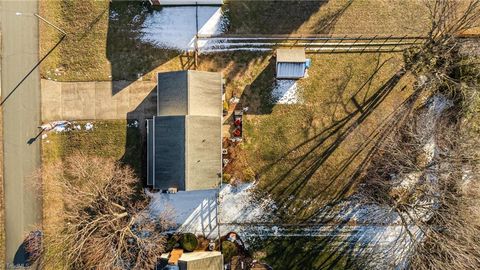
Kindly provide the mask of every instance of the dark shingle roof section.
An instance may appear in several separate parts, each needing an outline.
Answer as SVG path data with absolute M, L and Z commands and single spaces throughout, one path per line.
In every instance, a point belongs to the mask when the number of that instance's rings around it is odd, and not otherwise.
M 188 78 L 187 80 L 188 72 L 186 71 L 179 71 L 177 72 L 158 73 L 157 78 L 158 83 L 157 86 L 157 115 L 160 116 L 183 115 L 188 115 Z
M 153 179 L 153 186 L 158 189 L 166 189 L 173 187 L 183 190 L 185 189 L 185 116 L 167 116 L 165 117 L 154 117 L 154 166 L 153 171 L 156 175 Z

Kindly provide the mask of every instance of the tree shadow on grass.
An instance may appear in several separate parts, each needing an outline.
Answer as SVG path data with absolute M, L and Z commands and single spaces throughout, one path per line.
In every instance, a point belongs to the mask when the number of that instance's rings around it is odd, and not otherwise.
M 129 84 L 156 68 L 183 53 L 181 51 L 163 48 L 148 43 L 141 40 L 141 33 L 142 25 L 147 16 L 153 12 L 155 12 L 147 1 L 111 1 L 109 7 L 109 15 L 107 39 L 107 57 L 110 61 L 111 67 L 112 80 L 115 81 L 119 80 L 126 81 L 125 88 Z M 115 95 L 125 87 L 113 89 L 112 95 Z
M 411 242 L 408 233 L 398 225 L 387 221 L 390 211 L 380 209 L 363 212 L 354 210 L 355 206 L 348 206 L 349 211 L 340 210 L 346 207 L 340 200 L 322 208 L 322 214 L 314 220 L 302 223 L 285 225 L 275 224 L 280 232 L 277 236 L 265 235 L 258 236 L 260 241 L 250 241 L 252 251 L 259 251 L 265 261 L 276 269 L 396 269 L 406 261 Z M 383 215 L 386 220 L 382 223 L 378 223 L 379 218 L 376 214 Z M 372 217 L 378 220 L 370 221 Z
M 231 26 L 229 30 L 229 34 L 291 34 L 297 31 L 303 24 L 311 19 L 324 5 L 328 4 L 329 0 L 287 1 L 260 1 L 229 1 L 225 6 L 224 10 L 228 10 Z M 329 33 L 337 20 L 350 5 L 352 1 L 348 0 L 339 9 L 320 17 L 316 18 L 313 24 L 317 27 L 312 34 Z
M 245 107 L 248 107 L 248 114 L 256 115 L 267 114 L 271 113 L 275 104 L 274 104 L 273 100 L 272 93 L 273 86 L 276 80 L 275 77 L 276 67 L 274 58 L 270 58 L 268 66 L 265 67 L 252 83 L 246 86 L 243 91 L 240 99 L 240 103 Z
M 320 187 L 314 179 L 319 170 L 329 158 L 349 137 L 378 107 L 392 91 L 406 72 L 402 70 L 395 74 L 365 100 L 357 100 L 356 109 L 326 128 L 322 131 L 306 141 L 289 150 L 282 156 L 262 169 L 259 174 L 278 175 L 267 182 L 267 187 L 262 188 L 264 192 L 271 195 L 279 208 L 278 215 L 284 215 L 287 220 L 298 218 L 298 210 L 305 208 L 320 197 L 332 199 L 339 197 L 339 193 L 348 194 L 350 188 L 355 186 L 353 182 L 340 184 L 338 182 L 340 178 L 345 178 L 347 170 L 366 148 L 382 139 L 375 129 L 365 139 L 361 145 L 340 162 L 339 167 L 334 168 L 333 173 Z M 303 201 L 299 199 L 304 196 L 316 199 Z M 292 217 L 288 213 L 295 208 L 296 215 Z M 365 87 L 373 77 L 372 75 L 361 88 Z M 365 159 L 359 166 L 367 161 Z M 299 157 L 298 153 L 302 153 Z

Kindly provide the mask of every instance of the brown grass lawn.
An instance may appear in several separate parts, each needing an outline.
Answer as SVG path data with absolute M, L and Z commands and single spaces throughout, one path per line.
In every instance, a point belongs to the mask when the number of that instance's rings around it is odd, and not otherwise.
M 106 0 L 68 1 L 60 1 L 40 0 L 40 14 L 67 32 L 67 38 L 48 57 L 41 66 L 41 77 L 64 81 L 117 80 L 136 80 L 138 75 L 146 74 L 153 69 L 162 65 L 167 69 L 181 69 L 180 60 L 176 57 L 180 54 L 175 51 L 159 49 L 151 45 L 138 42 L 138 31 L 148 11 L 147 2 L 135 1 L 111 1 Z M 60 38 L 60 34 L 53 28 L 45 24 L 40 24 L 40 49 L 41 55 L 45 55 L 55 44 Z M 120 14 L 114 20 L 109 17 L 113 12 Z M 146 78 L 151 79 L 149 74 Z
M 231 22 L 230 32 L 234 34 L 288 34 L 292 33 L 301 34 L 373 35 L 418 35 L 425 34 L 429 26 L 426 6 L 423 1 L 413 0 L 405 0 L 401 1 L 393 0 L 332 0 L 328 1 L 318 0 L 307 1 L 229 1 L 226 6 Z
M 130 165 L 139 172 L 141 164 L 142 150 L 140 131 L 138 128 L 127 128 L 127 120 L 106 120 L 102 121 L 91 121 L 94 126 L 93 132 L 84 130 L 59 133 L 51 132 L 47 134 L 47 138 L 42 141 L 42 158 L 43 162 L 54 162 L 61 160 L 77 151 L 82 151 L 84 154 L 109 158 L 113 158 L 119 160 L 123 160 L 126 164 Z M 78 121 L 74 123 L 83 127 L 87 121 Z
M 141 170 L 142 156 L 142 148 L 139 129 L 133 128 L 127 128 L 127 121 L 121 120 L 112 120 L 108 121 L 94 121 L 94 131 L 74 131 L 56 134 L 53 132 L 48 133 L 46 139 L 42 140 L 42 160 L 44 164 L 51 164 L 56 162 L 60 162 L 66 157 L 78 151 L 80 151 L 88 155 L 99 156 L 121 160 L 125 163 L 130 165 L 139 172 Z M 53 179 L 44 176 L 43 183 L 43 226 L 45 237 L 54 237 L 56 233 L 54 225 L 62 221 L 59 218 L 62 208 L 62 202 L 61 198 L 52 197 L 52 194 L 59 194 L 50 190 L 56 186 L 52 184 Z M 51 265 L 48 269 L 60 269 L 59 265 Z M 84 125 L 87 122 L 77 122 L 76 124 Z
M 227 84 L 227 98 L 233 95 L 239 96 L 243 107 L 249 107 L 245 120 L 245 141 L 234 148 L 235 158 L 229 166 L 233 169 L 226 172 L 234 178 L 242 178 L 250 169 L 260 181 L 259 187 L 273 196 L 279 204 L 286 204 L 299 210 L 307 201 L 312 209 L 305 208 L 304 214 L 334 199 L 340 199 L 352 193 L 355 189 L 353 174 L 363 165 L 368 152 L 377 141 L 381 140 L 380 133 L 387 120 L 412 93 L 412 79 L 408 74 L 397 78 L 393 75 L 402 68 L 403 54 L 315 54 L 307 55 L 314 61 L 307 78 L 299 81 L 299 95 L 303 100 L 303 104 L 289 105 L 276 105 L 271 102 L 271 92 L 274 81 L 274 68 L 272 55 L 251 53 L 231 53 L 212 56 L 204 56 L 199 63 L 202 70 L 223 71 Z M 294 202 L 287 199 L 291 196 L 297 198 Z
M 402 56 L 385 54 L 379 55 L 372 54 L 358 55 L 312 55 L 313 65 L 309 73 L 309 77 L 299 82 L 300 95 L 305 103 L 298 105 L 277 105 L 272 107 L 271 112 L 248 116 L 246 123 L 247 138 L 244 149 L 249 153 L 250 162 L 260 181 L 260 187 L 272 195 L 280 205 L 295 208 L 298 216 L 306 214 L 320 205 L 351 194 L 355 189 L 355 182 L 352 178 L 361 167 L 369 150 L 382 137 L 376 137 L 384 122 L 412 92 L 412 82 L 408 76 L 403 77 L 391 87 L 383 88 L 399 69 L 402 64 Z M 382 68 L 369 80 L 373 73 L 385 61 Z M 357 109 L 356 103 L 362 107 Z
M 139 41 L 138 31 L 149 11 L 147 2 L 135 1 L 114 1 L 102 0 L 72 1 L 40 0 L 40 14 L 69 33 L 67 38 L 52 52 L 41 66 L 41 77 L 64 81 L 117 80 L 135 80 L 140 73 L 146 80 L 155 78 L 153 70 L 178 70 L 184 68 L 184 59 L 179 56 L 180 52 L 161 49 Z M 288 34 L 293 33 L 302 34 L 375 35 L 416 35 L 424 33 L 428 26 L 425 8 L 422 1 L 412 0 L 401 1 L 393 0 L 356 0 L 352 2 L 345 0 L 333 0 L 329 1 L 227 1 L 223 8 L 230 20 L 229 34 Z M 46 54 L 60 38 L 60 34 L 48 25 L 40 23 L 40 55 Z

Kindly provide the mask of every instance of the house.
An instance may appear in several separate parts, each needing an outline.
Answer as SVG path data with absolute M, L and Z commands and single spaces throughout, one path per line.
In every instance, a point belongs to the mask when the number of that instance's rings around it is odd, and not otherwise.
M 157 115 L 147 121 L 147 184 L 158 190 L 176 189 L 186 191 L 212 189 L 217 188 L 221 180 L 222 174 L 221 134 L 222 116 L 222 78 L 220 73 L 193 71 L 158 73 L 157 96 Z
M 209 5 L 214 6 L 219 5 L 223 5 L 223 0 L 149 0 L 152 5 L 161 6 L 187 6 L 192 5 L 190 6 L 199 5 Z
M 195 251 L 188 253 L 184 253 L 178 258 L 176 266 L 178 266 L 179 270 L 224 270 L 223 261 L 223 256 L 220 252 L 216 251 Z M 167 269 L 168 265 L 167 263 L 169 259 L 169 253 L 164 253 L 166 254 L 162 254 L 159 267 L 156 269 Z
M 306 66 L 306 61 L 305 50 L 302 48 L 298 48 L 288 49 L 282 48 L 284 49 L 277 49 L 276 54 L 276 79 L 299 79 L 304 77 Z

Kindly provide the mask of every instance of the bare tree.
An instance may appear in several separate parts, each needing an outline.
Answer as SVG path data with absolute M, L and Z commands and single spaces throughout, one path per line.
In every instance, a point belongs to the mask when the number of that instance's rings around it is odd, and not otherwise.
M 166 239 L 162 233 L 171 226 L 170 218 L 167 214 L 156 218 L 151 218 L 146 210 L 148 202 L 147 198 L 139 188 L 139 181 L 129 167 L 123 166 L 110 159 L 86 156 L 80 153 L 67 158 L 65 162 L 47 165 L 43 169 L 43 177 L 50 177 L 50 191 L 57 194 L 49 194 L 49 198 L 61 198 L 63 204 L 62 221 L 54 226 L 55 235 L 45 235 L 43 247 L 44 254 L 43 263 L 51 265 L 62 265 L 66 269 L 153 269 L 159 258 L 164 250 Z
M 480 111 L 480 80 L 478 64 L 478 55 L 473 57 L 460 53 L 464 42 L 456 36 L 465 30 L 478 25 L 480 17 L 480 0 L 464 1 L 438 0 L 427 2 L 432 23 L 428 41 L 422 46 L 406 51 L 406 68 L 418 77 L 417 92 L 423 96 L 424 103 L 411 113 L 407 121 L 400 123 L 378 148 L 372 162 L 364 176 L 364 187 L 362 193 L 366 199 L 387 207 L 398 214 L 401 223 L 411 241 L 411 247 L 408 260 L 411 269 L 480 269 L 480 214 L 478 210 L 480 206 Z M 432 105 L 442 97 L 449 105 L 441 110 Z

